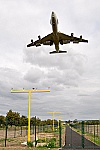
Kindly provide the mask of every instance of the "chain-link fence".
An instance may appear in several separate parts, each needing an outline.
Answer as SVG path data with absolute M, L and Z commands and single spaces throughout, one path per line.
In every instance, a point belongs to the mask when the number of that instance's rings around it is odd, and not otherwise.
M 65 127 L 61 125 L 61 121 L 59 124 L 59 126 L 54 126 L 54 131 L 52 125 L 41 125 L 37 126 L 33 125 L 35 124 L 31 125 L 30 130 L 30 138 L 31 142 L 34 142 L 36 138 L 37 143 L 37 147 L 45 146 L 50 147 L 62 147 L 60 146 L 64 145 L 65 139 Z M 9 126 L 8 125 L 4 126 L 4 127 L 0 129 L 0 147 L 7 146 L 7 145 L 11 146 L 15 145 L 13 146 L 22 145 L 20 144 L 26 141 L 27 143 L 28 127 L 26 126 L 14 126 L 16 125 Z
M 99 148 L 100 150 L 100 123 L 96 125 L 91 125 L 87 124 L 89 125 L 85 124 L 85 122 L 83 121 L 81 122 L 73 123 L 67 126 L 66 129 L 66 133 L 65 138 L 66 136 L 65 143 L 65 147 L 68 148 L 97 148 L 97 149 Z

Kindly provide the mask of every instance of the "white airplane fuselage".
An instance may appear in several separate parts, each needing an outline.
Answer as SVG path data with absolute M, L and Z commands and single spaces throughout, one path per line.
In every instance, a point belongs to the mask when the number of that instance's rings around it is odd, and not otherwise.
M 53 34 L 53 38 L 55 46 L 56 51 L 59 52 L 59 42 L 58 29 L 58 20 L 54 12 L 52 12 L 51 17 L 51 21 L 50 22 L 52 26 Z

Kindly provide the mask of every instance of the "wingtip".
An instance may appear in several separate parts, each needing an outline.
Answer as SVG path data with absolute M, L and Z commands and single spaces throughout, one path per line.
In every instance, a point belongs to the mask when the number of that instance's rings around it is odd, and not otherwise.
M 27 47 L 30 47 L 31 45 L 32 44 L 28 44 Z

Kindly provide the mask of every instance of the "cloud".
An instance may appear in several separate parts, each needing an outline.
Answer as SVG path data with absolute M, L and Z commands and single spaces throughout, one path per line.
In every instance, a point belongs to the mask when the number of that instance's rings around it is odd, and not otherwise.
M 27 72 L 26 78 L 30 80 L 31 80 L 31 77 L 34 81 L 34 78 L 38 78 L 35 80 L 41 81 L 40 82 L 45 84 L 45 82 L 49 81 L 50 85 L 53 83 L 55 85 L 59 86 L 61 85 L 78 86 L 78 83 L 81 77 L 84 72 L 84 66 L 86 62 L 86 56 L 82 55 L 83 54 L 78 54 L 74 52 L 75 53 L 70 52 L 73 51 L 69 49 L 69 53 L 65 55 L 61 54 L 53 55 L 48 54 L 45 49 L 41 50 L 35 49 L 33 46 L 33 49 L 25 49 L 24 58 L 24 62 L 29 63 L 33 66 L 34 69 L 31 68 L 30 71 Z M 39 68 L 40 74 L 38 71 L 37 73 L 37 68 Z M 34 72 L 34 76 L 33 74 Z M 38 79 L 39 77 L 39 80 Z
M 42 78 L 44 76 L 44 72 L 38 68 L 37 67 L 34 67 L 30 68 L 30 69 L 26 74 L 24 78 L 25 79 L 31 82 L 35 83 L 41 80 L 41 76 Z

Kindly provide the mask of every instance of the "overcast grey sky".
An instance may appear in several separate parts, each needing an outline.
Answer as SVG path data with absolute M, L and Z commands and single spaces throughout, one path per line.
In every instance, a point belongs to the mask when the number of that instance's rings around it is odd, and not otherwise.
M 100 1 L 98 0 L 57 0 L 8 0 L 0 0 L 0 62 L 1 60 L 0 67 L 0 115 L 6 115 L 7 111 L 11 109 L 18 112 L 22 115 L 27 115 L 28 95 L 26 94 L 11 94 L 10 91 L 11 88 L 18 89 L 22 89 L 23 87 L 26 89 L 30 89 L 34 87 L 40 89 L 48 89 L 49 86 L 51 91 L 52 92 L 48 93 L 33 94 L 31 104 L 31 116 L 37 116 L 41 119 L 51 118 L 51 115 L 46 112 L 53 111 L 57 111 L 61 112 L 60 116 L 61 116 L 63 120 L 74 119 L 100 119 Z M 59 45 L 61 50 L 66 50 L 69 52 L 66 54 L 62 54 L 50 55 L 49 52 L 54 50 L 54 46 L 46 46 L 27 48 L 26 46 L 30 41 L 33 37 L 33 40 L 37 40 L 38 35 L 45 36 L 52 32 L 52 28 L 50 24 L 50 19 L 52 10 L 56 13 L 59 22 L 58 27 L 59 31 L 68 34 L 74 33 L 74 36 L 80 37 L 81 35 L 90 42 L 89 43 L 71 44 L 67 44 L 63 46 Z M 54 119 L 58 118 L 57 114 Z

